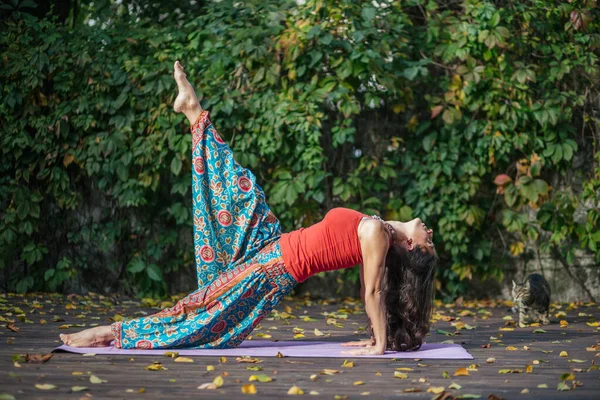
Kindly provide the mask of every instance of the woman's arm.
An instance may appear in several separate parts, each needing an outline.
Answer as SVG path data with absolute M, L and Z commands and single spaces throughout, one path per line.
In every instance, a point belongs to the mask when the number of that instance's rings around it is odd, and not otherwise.
M 381 288 L 384 271 L 385 257 L 388 251 L 389 241 L 388 235 L 383 224 L 377 221 L 369 221 L 368 225 L 365 225 L 361 232 L 360 238 L 363 257 L 363 264 L 364 274 L 363 281 L 364 295 L 363 300 L 367 314 L 371 323 L 375 345 L 366 348 L 353 351 L 352 354 L 383 354 L 387 347 L 386 322 L 386 312 Z M 361 289 L 361 298 L 363 294 Z

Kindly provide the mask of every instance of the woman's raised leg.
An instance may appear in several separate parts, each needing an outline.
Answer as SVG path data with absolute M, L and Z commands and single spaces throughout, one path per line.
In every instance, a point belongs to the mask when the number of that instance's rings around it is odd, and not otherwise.
M 192 179 L 194 242 L 198 288 L 204 288 L 222 274 L 230 272 L 235 266 L 252 258 L 264 247 L 276 240 L 282 234 L 279 222 L 265 201 L 265 194 L 251 171 L 243 167 L 234 159 L 232 150 L 221 137 L 211 122 L 207 111 L 193 105 L 197 98 L 180 65 L 176 63 L 176 78 L 181 93 L 187 93 L 191 91 L 193 95 L 184 95 L 176 105 L 182 104 L 186 107 L 176 108 L 187 115 L 191 122 L 192 140 Z M 196 119 L 190 120 L 196 115 Z

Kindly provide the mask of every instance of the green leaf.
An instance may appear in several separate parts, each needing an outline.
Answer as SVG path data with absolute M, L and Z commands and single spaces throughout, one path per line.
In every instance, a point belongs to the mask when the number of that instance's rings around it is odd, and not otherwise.
M 371 7 L 367 7 L 362 9 L 361 14 L 364 20 L 368 21 L 366 22 L 371 22 L 374 18 L 376 15 L 376 9 Z
M 127 271 L 133 273 L 137 273 L 143 271 L 146 267 L 145 263 L 144 262 L 141 258 L 135 258 L 130 261 L 130 262 L 127 267 Z
M 423 148 L 426 152 L 430 152 L 437 137 L 437 134 L 438 133 L 434 132 L 429 134 L 423 138 Z
M 182 167 L 182 163 L 179 157 L 175 156 L 172 160 L 170 166 L 171 172 L 175 175 L 179 175 L 179 174 L 181 171 Z
M 419 72 L 419 68 L 417 67 L 411 67 L 404 69 L 403 74 L 406 79 L 411 80 L 411 81 L 415 79 Z
M 345 59 L 341 66 L 336 69 L 336 72 L 338 76 L 341 80 L 344 80 L 351 75 L 352 71 L 352 63 L 349 59 Z
M 567 144 L 566 143 L 562 145 L 563 155 L 564 160 L 569 161 L 572 159 L 573 155 L 573 148 Z
M 499 24 L 500 20 L 500 16 L 499 12 L 495 12 L 489 22 L 490 24 L 490 26 L 495 27 Z
M 548 184 L 543 180 L 539 179 L 535 179 L 533 182 L 533 186 L 534 185 L 536 190 L 539 195 L 547 195 L 548 193 Z
M 55 273 L 55 269 L 47 269 L 44 275 L 44 280 L 47 281 L 48 281 L 53 277 Z
M 552 157 L 552 160 L 554 164 L 556 164 L 560 162 L 563 158 L 563 149 L 561 145 L 556 145 L 555 147 L 555 151 Z
M 157 281 L 162 281 L 163 279 L 162 277 L 162 273 L 156 264 L 148 264 L 146 270 L 147 274 L 152 280 Z

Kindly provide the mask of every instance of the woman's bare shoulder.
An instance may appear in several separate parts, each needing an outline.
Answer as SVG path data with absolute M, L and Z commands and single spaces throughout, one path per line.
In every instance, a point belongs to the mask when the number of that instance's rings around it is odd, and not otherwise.
M 378 220 L 367 217 L 364 217 L 360 222 L 358 226 L 358 233 L 359 239 L 361 243 L 370 241 L 374 240 L 379 241 L 383 236 L 387 237 L 387 233 L 383 222 Z

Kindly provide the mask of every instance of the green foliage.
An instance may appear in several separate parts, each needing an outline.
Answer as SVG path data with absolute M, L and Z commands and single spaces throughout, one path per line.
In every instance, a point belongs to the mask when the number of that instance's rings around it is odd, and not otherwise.
M 516 257 L 532 246 L 563 248 L 572 263 L 575 247 L 585 248 L 598 256 L 600 160 L 596 150 L 598 109 L 592 97 L 598 90 L 598 11 L 590 1 L 557 2 L 553 8 L 544 0 L 509 3 L 469 0 L 462 3 L 418 0 L 391 2 L 308 1 L 303 6 L 291 1 L 209 2 L 182 16 L 161 2 L 167 23 L 159 25 L 159 15 L 106 2 L 86 6 L 70 29 L 51 17 L 41 20 L 16 12 L 2 23 L 2 70 L 0 200 L 3 211 L 0 221 L 0 262 L 10 290 L 67 289 L 78 284 L 136 290 L 139 295 L 165 295 L 167 277 L 181 269 L 193 270 L 190 203 L 190 138 L 182 117 L 171 112 L 176 89 L 171 76 L 173 60 L 181 60 L 203 103 L 242 164 L 253 169 L 286 230 L 317 222 L 329 208 L 340 205 L 402 221 L 419 216 L 434 228 L 441 261 L 439 288 L 447 299 L 462 292 L 469 277 L 502 277 L 501 259 L 510 252 Z M 584 220 L 573 217 L 583 205 Z

